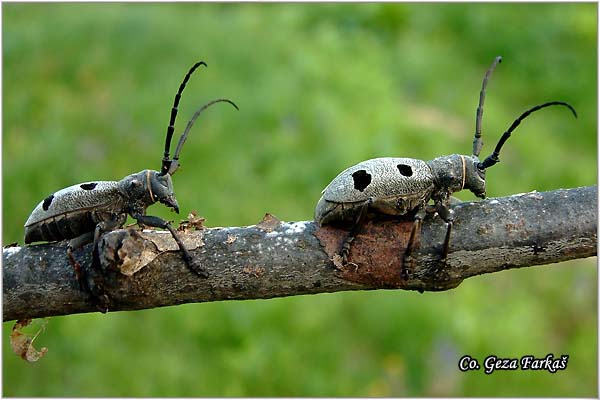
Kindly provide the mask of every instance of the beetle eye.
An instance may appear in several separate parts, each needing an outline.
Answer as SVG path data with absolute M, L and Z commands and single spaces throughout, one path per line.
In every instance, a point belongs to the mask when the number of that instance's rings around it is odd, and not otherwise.
M 412 176 L 413 172 L 411 166 L 404 164 L 398 164 L 397 167 L 399 171 L 402 176 L 408 177 Z
M 354 188 L 360 191 L 362 193 L 371 182 L 371 175 L 364 170 L 360 170 L 355 172 L 352 175 L 354 182 Z

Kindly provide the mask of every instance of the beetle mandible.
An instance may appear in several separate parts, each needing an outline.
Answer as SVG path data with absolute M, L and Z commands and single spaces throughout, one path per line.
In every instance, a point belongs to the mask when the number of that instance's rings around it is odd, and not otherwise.
M 368 214 L 395 216 L 415 216 L 406 250 L 403 256 L 404 260 L 402 274 L 404 280 L 408 278 L 407 264 L 413 261 L 411 256 L 415 241 L 415 237 L 420 230 L 421 221 L 426 211 L 434 211 L 448 224 L 441 256 L 442 263 L 447 259 L 450 237 L 454 218 L 453 212 L 449 207 L 452 193 L 467 189 L 480 198 L 486 198 L 485 177 L 486 169 L 498 163 L 500 150 L 511 134 L 522 121 L 532 113 L 546 107 L 557 105 L 566 107 L 577 117 L 576 112 L 572 106 L 562 101 L 552 101 L 535 106 L 522 113 L 502 135 L 493 153 L 482 162 L 478 158 L 483 145 L 481 134 L 481 126 L 487 81 L 502 57 L 497 56 L 484 76 L 476 116 L 476 124 L 472 155 L 461 155 L 457 154 L 438 157 L 428 161 L 409 158 L 377 158 L 364 161 L 348 168 L 340 173 L 323 191 L 315 210 L 315 220 L 319 226 L 348 224 L 351 228 L 342 245 L 339 253 L 345 265 L 351 248 L 351 244 Z M 433 199 L 433 208 L 427 204 Z
M 169 230 L 180 250 L 183 258 L 190 269 L 201 277 L 209 277 L 206 269 L 195 261 L 177 233 L 170 223 L 159 217 L 146 215 L 146 208 L 159 201 L 179 214 L 179 206 L 175 196 L 171 177 L 178 169 L 180 152 L 190 130 L 198 116 L 207 108 L 216 103 L 225 102 L 238 109 L 237 105 L 227 99 L 217 99 L 209 102 L 196 111 L 188 123 L 179 141 L 174 156 L 170 158 L 170 147 L 180 99 L 187 82 L 198 67 L 207 66 L 205 62 L 201 61 L 194 64 L 186 74 L 176 93 L 167 130 L 164 155 L 160 171 L 146 170 L 129 175 L 118 181 L 95 181 L 74 185 L 58 191 L 45 198 L 34 209 L 25 224 L 25 244 L 40 241 L 53 241 L 68 240 L 67 255 L 74 268 L 81 287 L 90 291 L 89 283 L 84 279 L 82 269 L 73 256 L 74 250 L 92 241 L 95 256 L 100 238 L 103 233 L 123 226 L 128 215 L 135 219 L 139 225 Z

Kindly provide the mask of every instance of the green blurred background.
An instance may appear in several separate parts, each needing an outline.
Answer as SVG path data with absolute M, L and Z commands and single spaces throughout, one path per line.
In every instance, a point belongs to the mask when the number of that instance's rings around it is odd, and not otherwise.
M 198 59 L 209 63 L 191 79 L 181 102 L 177 136 L 194 111 L 211 98 L 229 97 L 241 107 L 239 112 L 220 104 L 201 115 L 182 152 L 182 168 L 173 180 L 184 217 L 192 208 L 207 218 L 207 226 L 237 226 L 256 224 L 267 210 L 285 221 L 310 219 L 321 190 L 341 170 L 361 160 L 385 155 L 429 159 L 444 154 L 470 154 L 476 107 L 483 74 L 497 54 L 505 58 L 489 82 L 484 121 L 485 157 L 504 130 L 525 108 L 550 100 L 565 100 L 576 106 L 580 119 L 559 108 L 544 110 L 526 120 L 503 150 L 502 163 L 487 172 L 489 197 L 595 184 L 597 180 L 597 10 L 593 4 L 18 4 L 3 4 L 3 244 L 22 240 L 24 222 L 36 203 L 57 189 L 88 180 L 116 180 L 145 168 L 159 168 L 167 122 L 174 94 L 186 70 Z M 3 395 L 10 396 L 550 396 L 595 397 L 597 393 L 597 276 L 595 258 L 470 278 L 455 290 L 439 293 L 384 291 L 328 294 L 269 300 L 196 304 L 134 312 L 53 317 L 35 345 L 50 348 L 45 359 L 30 365 L 14 356 L 7 345 L 11 322 L 3 324 Z M 567 370 L 556 372 L 459 372 L 457 362 L 466 353 L 482 361 L 487 355 L 518 358 L 527 354 L 544 357 L 549 353 L 570 355 Z M 176 216 L 158 204 L 148 211 L 171 220 Z

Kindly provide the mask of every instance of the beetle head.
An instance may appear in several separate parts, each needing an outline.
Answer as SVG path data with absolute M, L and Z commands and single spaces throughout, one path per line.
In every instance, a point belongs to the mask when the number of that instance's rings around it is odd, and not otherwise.
M 483 199 L 486 197 L 486 192 L 485 169 L 480 169 L 477 167 L 480 163 L 479 159 L 475 156 L 463 156 L 466 161 L 466 177 L 465 184 L 464 188 L 469 190 L 476 196 Z
M 473 156 L 459 155 L 454 155 L 438 157 L 428 162 L 434 176 L 434 180 L 437 187 L 450 193 L 457 192 L 467 188 L 479 197 L 485 197 L 485 171 L 478 170 L 477 165 L 479 161 L 477 157 Z
M 160 202 L 171 208 L 179 214 L 179 207 L 174 194 L 172 180 L 169 174 L 162 175 L 157 171 L 149 170 L 145 170 L 140 172 L 130 175 L 122 179 L 119 183 L 120 190 L 129 200 L 130 207 L 140 211 L 157 202 Z
M 149 193 L 154 199 L 171 208 L 177 213 L 179 213 L 179 208 L 178 203 L 175 197 L 171 175 L 167 174 L 162 175 L 157 171 L 148 171 L 149 176 Z

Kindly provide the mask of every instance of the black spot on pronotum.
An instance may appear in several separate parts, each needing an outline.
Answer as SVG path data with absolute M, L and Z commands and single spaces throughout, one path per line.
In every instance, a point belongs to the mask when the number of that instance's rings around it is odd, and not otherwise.
M 363 192 L 367 186 L 371 183 L 371 175 L 364 170 L 359 170 L 355 172 L 352 175 L 354 182 L 354 188 L 360 191 L 361 192 Z
M 43 210 L 46 211 L 47 211 L 54 197 L 54 196 L 52 193 L 51 195 L 44 199 L 42 206 Z
M 411 166 L 404 164 L 398 164 L 397 167 L 401 175 L 408 177 L 412 176 L 413 174 L 413 172 Z
M 80 187 L 85 190 L 93 190 L 97 185 L 97 183 L 84 183 L 86 184 L 81 184 Z

